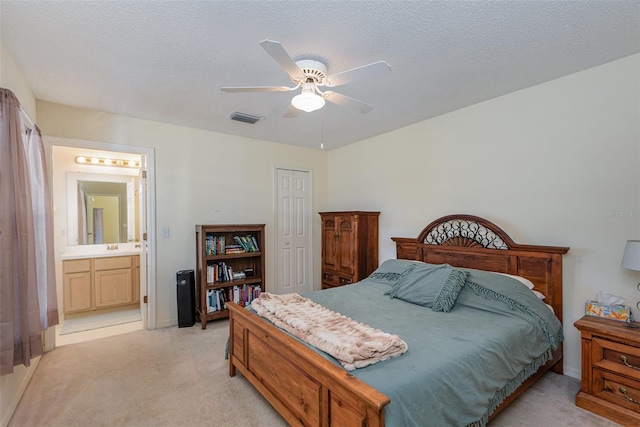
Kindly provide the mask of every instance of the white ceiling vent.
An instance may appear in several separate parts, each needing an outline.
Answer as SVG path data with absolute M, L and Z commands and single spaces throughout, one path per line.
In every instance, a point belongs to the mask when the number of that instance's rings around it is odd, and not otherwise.
M 264 117 L 240 112 L 232 112 L 229 119 L 241 122 L 250 124 L 254 124 L 264 119 Z

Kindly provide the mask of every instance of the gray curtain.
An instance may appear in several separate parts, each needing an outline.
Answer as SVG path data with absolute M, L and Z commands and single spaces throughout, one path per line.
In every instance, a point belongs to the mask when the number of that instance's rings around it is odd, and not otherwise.
M 52 201 L 47 171 L 44 144 L 40 130 L 35 124 L 34 128 L 27 133 L 27 150 L 29 162 L 30 183 L 34 221 L 34 232 L 36 255 L 36 267 L 38 296 L 40 316 L 40 325 L 43 330 L 58 324 L 58 317 L 57 298 L 55 278 L 55 268 L 53 234 L 53 224 Z
M 21 364 L 29 367 L 31 359 L 43 354 L 41 331 L 58 323 L 57 301 L 53 260 L 52 219 L 51 201 L 42 140 L 37 127 L 29 131 L 23 124 L 21 108 L 18 100 L 10 90 L 0 88 L 0 375 L 12 373 L 14 366 Z

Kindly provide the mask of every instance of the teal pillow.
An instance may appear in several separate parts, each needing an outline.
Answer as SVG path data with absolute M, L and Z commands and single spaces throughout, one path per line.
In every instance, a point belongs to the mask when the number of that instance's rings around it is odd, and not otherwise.
M 385 261 L 373 272 L 367 278 L 381 283 L 393 286 L 402 278 L 407 275 L 412 268 L 412 266 L 426 263 L 414 260 L 394 259 L 390 259 Z
M 442 312 L 449 312 L 454 305 L 457 298 L 465 283 L 468 272 L 456 269 L 447 264 L 437 265 L 422 263 L 410 265 L 402 278 L 397 280 L 393 288 L 384 294 L 418 305 L 428 307 L 435 311 Z

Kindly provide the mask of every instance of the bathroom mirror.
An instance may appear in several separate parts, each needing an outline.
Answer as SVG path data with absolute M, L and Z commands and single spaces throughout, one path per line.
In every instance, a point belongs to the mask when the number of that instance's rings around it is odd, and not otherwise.
M 135 224 L 136 213 L 135 192 L 137 177 L 112 175 L 69 172 L 67 181 L 68 215 L 68 245 L 115 244 L 138 240 Z

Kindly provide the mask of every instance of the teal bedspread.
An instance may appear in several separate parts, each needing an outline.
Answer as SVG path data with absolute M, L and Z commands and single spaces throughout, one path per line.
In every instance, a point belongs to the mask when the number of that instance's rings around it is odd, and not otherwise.
M 546 305 L 518 281 L 506 276 L 466 269 L 468 276 L 450 312 L 440 312 L 387 295 L 393 283 L 388 280 L 389 275 L 375 275 L 358 283 L 333 289 L 308 293 L 304 296 L 330 309 L 391 334 L 396 334 L 408 344 L 408 351 L 402 355 L 350 373 L 388 396 L 392 402 L 385 408 L 385 424 L 390 427 L 419 426 L 485 426 L 489 416 L 497 406 L 527 378 L 550 359 L 552 350 L 562 341 L 562 326 Z M 323 356 L 339 365 L 332 357 L 317 350 Z
M 388 396 L 392 402 L 386 409 L 386 426 L 484 426 L 490 414 L 505 398 L 551 357 L 551 352 L 562 340 L 562 326 L 546 305 L 522 284 L 510 278 L 490 273 L 469 270 L 467 281 L 450 312 L 436 312 L 428 308 L 383 295 L 391 287 L 383 281 L 366 279 L 358 283 L 329 290 L 309 293 L 305 296 L 326 307 L 392 334 L 398 334 L 408 345 L 408 351 L 404 355 L 353 371 L 352 374 Z

